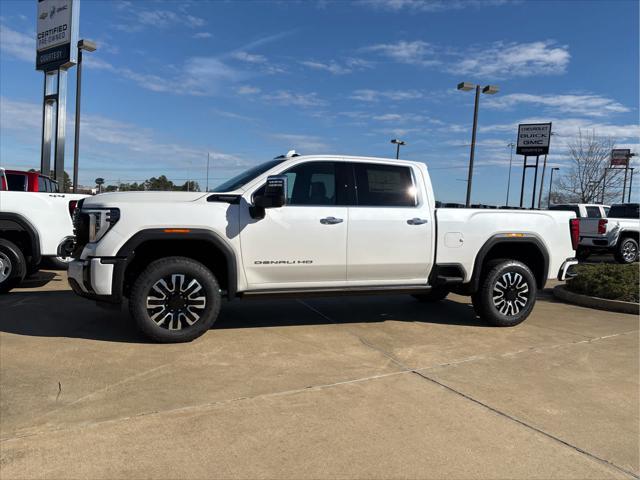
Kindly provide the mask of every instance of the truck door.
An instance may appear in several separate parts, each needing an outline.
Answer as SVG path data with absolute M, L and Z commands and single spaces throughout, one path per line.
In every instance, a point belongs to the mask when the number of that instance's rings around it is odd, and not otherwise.
M 363 285 L 426 284 L 432 264 L 433 221 L 432 207 L 427 203 L 423 180 L 416 182 L 416 174 L 410 166 L 353 162 L 356 192 L 356 206 L 349 207 L 349 227 L 347 247 L 347 283 L 352 286 Z
M 345 163 L 337 162 L 313 161 L 296 165 L 284 173 L 288 178 L 288 192 L 286 205 L 280 208 L 265 209 L 265 218 L 256 221 L 249 217 L 248 209 L 243 209 L 241 215 L 241 245 L 243 262 L 248 284 L 254 288 L 298 288 L 342 286 L 346 285 L 346 250 L 348 219 L 348 211 L 344 198 L 347 187 L 342 178 Z

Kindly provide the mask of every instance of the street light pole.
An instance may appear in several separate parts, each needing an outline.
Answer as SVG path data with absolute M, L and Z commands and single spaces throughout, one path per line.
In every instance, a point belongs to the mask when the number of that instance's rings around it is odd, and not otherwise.
M 469 165 L 467 187 L 465 207 L 466 205 L 467 209 L 470 205 L 474 160 L 476 137 L 478 114 L 479 100 L 481 89 L 480 85 L 474 85 L 468 82 L 460 82 L 457 87 L 458 90 L 468 91 L 475 88 L 474 115 L 473 119 L 472 136 Z M 482 93 L 490 94 L 494 94 L 498 92 L 498 87 L 490 85 L 488 85 L 482 88 Z
M 398 139 L 392 139 L 391 142 L 392 144 L 396 144 L 397 145 L 396 152 L 396 159 L 399 159 L 399 153 L 401 144 L 402 145 L 406 145 L 406 142 L 403 141 Z
M 510 162 L 509 167 L 508 182 L 506 198 L 506 205 L 508 208 L 509 204 L 510 182 L 511 176 L 512 165 L 513 155 L 513 149 L 516 145 L 512 142 L 506 146 L 510 147 Z
M 630 203 L 631 197 L 632 186 L 634 170 L 634 166 L 629 169 L 631 170 L 628 197 L 627 203 Z
M 79 149 L 80 127 L 81 94 L 82 68 L 83 50 L 90 52 L 95 51 L 97 47 L 95 43 L 87 40 L 80 40 L 77 45 L 78 53 L 76 88 L 75 128 L 74 137 L 74 152 L 73 175 L 73 192 L 77 194 L 78 188 Z
M 207 152 L 207 159 L 206 178 L 206 190 L 208 193 L 209 189 L 209 168 L 210 158 L 210 154 L 211 153 Z
M 560 170 L 559 169 L 559 167 L 553 167 L 551 170 L 550 178 L 550 182 L 548 196 L 548 201 L 547 208 L 549 208 L 550 204 L 551 195 L 552 189 L 553 179 L 554 171 Z

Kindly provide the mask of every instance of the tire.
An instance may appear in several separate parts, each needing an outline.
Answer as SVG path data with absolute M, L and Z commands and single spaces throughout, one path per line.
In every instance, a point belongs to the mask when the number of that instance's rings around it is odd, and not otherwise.
M 517 325 L 524 321 L 530 314 L 536 302 L 537 286 L 534 275 L 526 265 L 518 261 L 505 259 L 490 262 L 485 268 L 486 272 L 481 280 L 479 289 L 472 297 L 474 308 L 480 317 L 491 325 L 501 327 L 509 327 Z
M 185 257 L 168 257 L 150 263 L 134 282 L 129 300 L 130 312 L 138 327 L 148 338 L 160 343 L 178 343 L 191 341 L 205 333 L 215 322 L 221 306 L 221 295 L 219 285 L 213 273 L 198 261 Z
M 623 237 L 618 243 L 615 253 L 615 258 L 618 263 L 627 264 L 633 263 L 638 260 L 638 242 L 634 238 L 628 237 Z
M 46 260 L 46 266 L 52 269 L 57 270 L 67 270 L 68 268 L 69 262 L 73 260 L 72 257 L 47 257 Z
M 440 287 L 434 287 L 426 293 L 422 294 L 413 294 L 412 296 L 416 299 L 422 302 L 435 302 L 440 301 L 447 297 L 449 293 L 447 289 Z
M 25 258 L 21 250 L 13 243 L 4 239 L 0 239 L 0 293 L 5 293 L 20 284 L 26 275 L 27 268 Z
M 589 249 L 585 247 L 579 247 L 576 251 L 576 258 L 580 261 L 584 261 L 589 257 L 591 253 Z

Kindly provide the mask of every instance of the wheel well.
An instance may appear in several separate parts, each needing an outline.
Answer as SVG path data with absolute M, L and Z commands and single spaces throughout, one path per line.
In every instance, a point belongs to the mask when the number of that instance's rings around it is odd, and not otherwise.
M 166 239 L 168 240 L 148 240 L 135 247 L 131 260 L 127 262 L 124 274 L 123 285 L 123 293 L 127 298 L 135 280 L 148 264 L 156 260 L 162 258 L 176 256 L 188 257 L 201 263 L 211 270 L 215 276 L 222 290 L 229 290 L 229 263 L 223 251 L 211 242 L 196 239 L 182 240 Z
M 30 262 L 34 255 L 32 246 L 33 242 L 30 233 L 17 223 L 9 220 L 3 220 L 0 224 L 0 237 L 13 243 L 21 250 L 25 258 Z
M 621 240 L 625 238 L 632 238 L 636 240 L 636 242 L 639 242 L 639 232 L 629 231 L 624 231 L 620 234 L 620 238 Z
M 534 275 L 538 288 L 542 289 L 545 285 L 548 265 L 546 258 L 540 249 L 535 243 L 523 242 L 501 242 L 492 246 L 487 252 L 482 261 L 480 269 L 478 273 L 478 280 L 484 273 L 485 268 L 490 261 L 497 259 L 506 259 L 515 260 L 523 263 L 529 267 Z

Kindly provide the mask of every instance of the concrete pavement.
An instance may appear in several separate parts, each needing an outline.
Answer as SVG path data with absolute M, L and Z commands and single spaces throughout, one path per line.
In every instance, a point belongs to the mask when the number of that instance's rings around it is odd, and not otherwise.
M 638 318 L 561 304 L 544 295 L 529 319 L 519 327 L 504 330 L 484 326 L 474 315 L 467 298 L 455 296 L 436 305 L 424 305 L 407 296 L 359 297 L 228 303 L 215 327 L 199 340 L 187 345 L 157 345 L 146 342 L 132 327 L 126 313 L 102 310 L 69 292 L 63 277 L 43 275 L 41 282 L 0 298 L 0 477 L 5 478 L 507 478 L 632 478 L 639 475 Z

